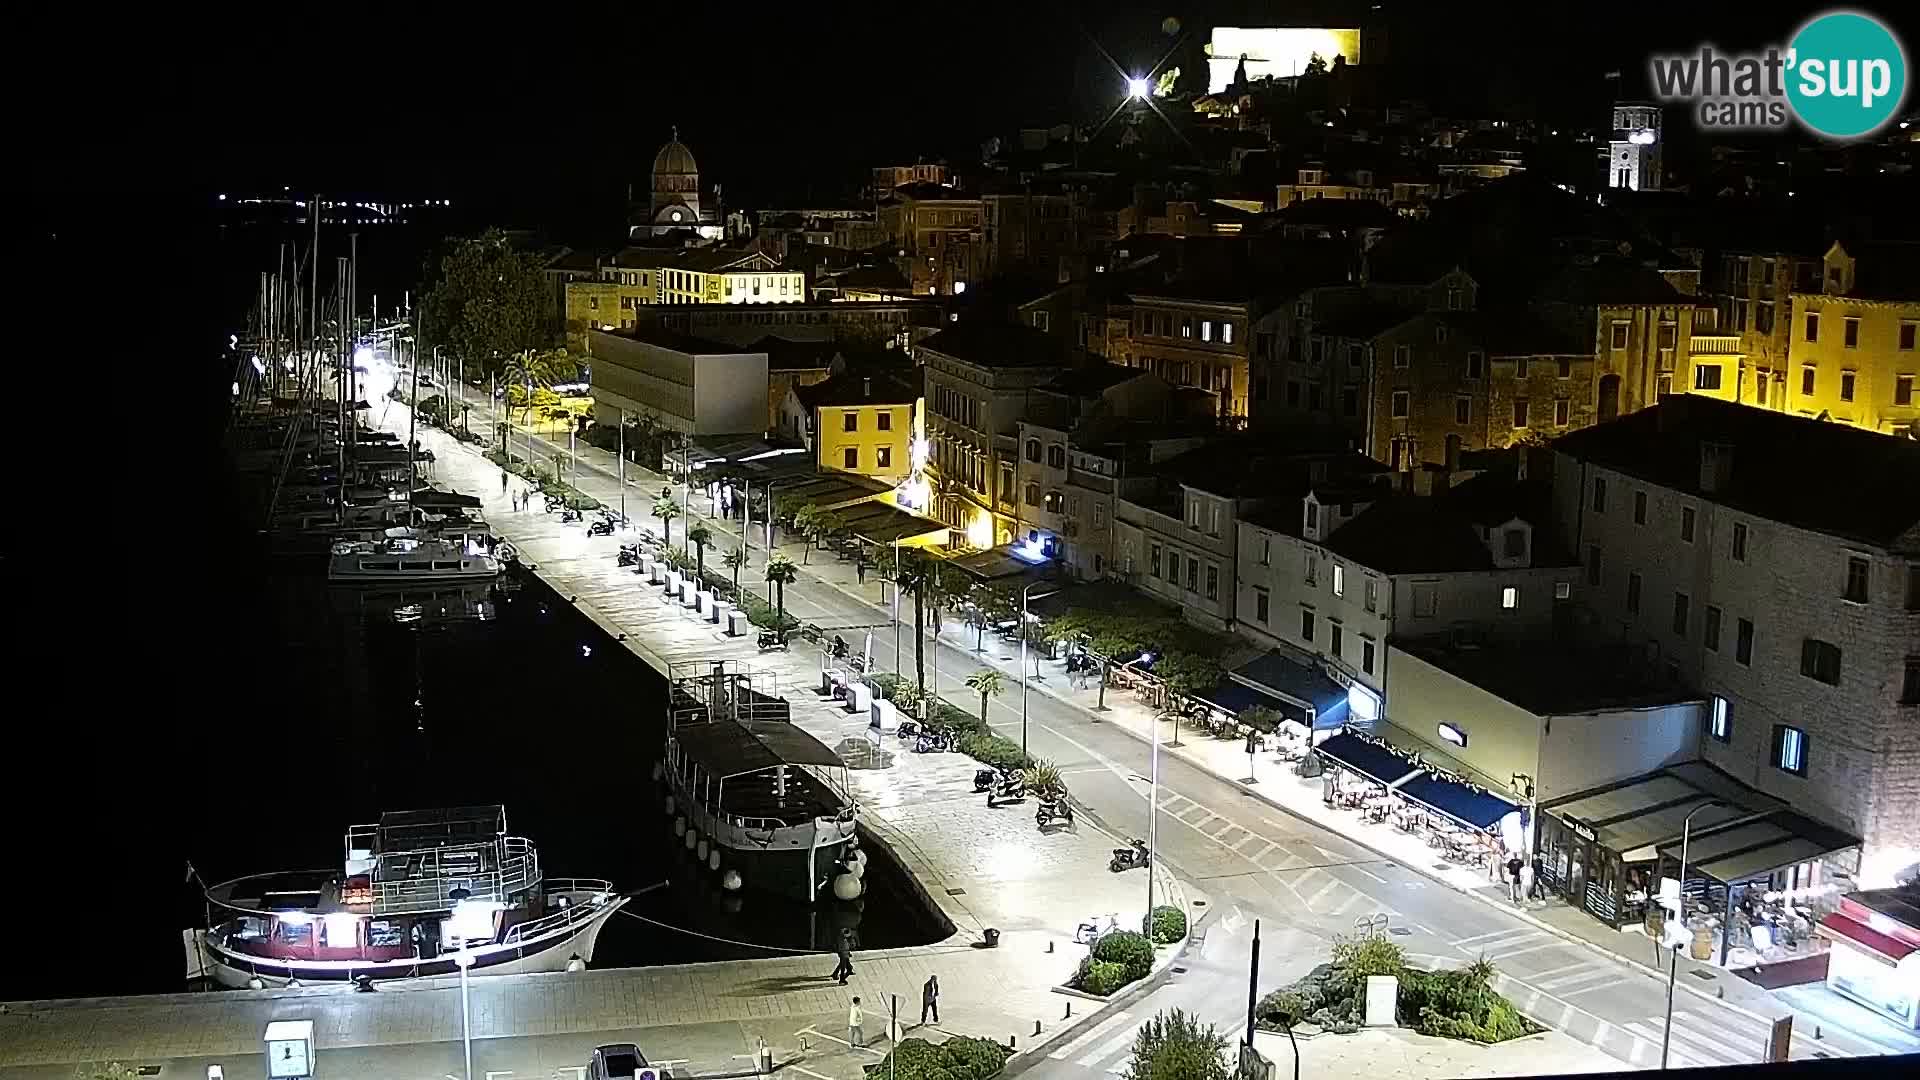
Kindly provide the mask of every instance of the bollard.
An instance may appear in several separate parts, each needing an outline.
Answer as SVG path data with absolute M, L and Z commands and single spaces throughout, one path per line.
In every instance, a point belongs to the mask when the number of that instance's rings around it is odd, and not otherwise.
M 1050 938 L 1047 943 L 1047 953 L 1052 955 L 1055 951 L 1055 942 Z
M 1817 1041 L 1823 1039 L 1823 1033 L 1820 1025 L 1816 1024 L 1815 1028 L 1814 1037 Z
M 1073 1006 L 1071 999 L 1068 999 L 1066 1003 L 1064 1019 L 1071 1019 Z
M 771 1048 L 765 1043 L 764 1039 L 758 1039 L 757 1044 L 757 1056 L 756 1061 L 758 1072 L 762 1075 L 771 1075 L 773 1071 L 772 1054 Z
M 1009 1035 L 1008 1047 L 1010 1051 L 1017 1050 L 1017 1035 Z
M 1041 1023 L 1037 1018 L 1034 1022 L 1034 1030 L 1033 1034 L 1036 1039 L 1041 1035 Z

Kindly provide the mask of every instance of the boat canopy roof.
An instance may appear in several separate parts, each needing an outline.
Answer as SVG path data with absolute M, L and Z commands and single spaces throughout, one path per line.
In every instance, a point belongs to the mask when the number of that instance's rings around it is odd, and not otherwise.
M 784 765 L 844 768 L 844 763 L 838 754 L 810 734 L 790 723 L 760 722 L 749 724 L 723 718 L 682 726 L 674 732 L 674 739 L 684 752 L 710 773 L 723 778 L 763 771 Z
M 390 812 L 383 813 L 378 824 L 377 850 L 384 853 L 425 850 L 440 847 L 488 842 L 505 833 L 506 826 L 504 805 L 493 805 Z
M 479 498 L 456 492 L 441 491 L 429 488 L 421 488 L 414 491 L 411 497 L 412 506 L 423 507 L 476 508 L 483 504 Z

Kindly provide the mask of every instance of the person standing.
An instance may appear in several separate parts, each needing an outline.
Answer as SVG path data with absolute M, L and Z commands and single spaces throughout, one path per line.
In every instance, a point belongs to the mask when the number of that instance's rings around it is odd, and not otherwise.
M 1521 882 L 1521 872 L 1524 862 L 1521 856 L 1517 853 L 1510 853 L 1506 865 L 1510 900 L 1517 905 L 1522 901 Z
M 861 999 L 854 995 L 848 1015 L 849 1041 L 850 1045 L 857 1048 L 864 1045 L 864 1034 L 863 1029 L 864 1015 L 861 1005 Z
M 843 928 L 837 949 L 838 957 L 838 962 L 831 977 L 835 978 L 840 985 L 845 985 L 853 970 L 851 955 L 852 934 L 850 929 Z
M 507 493 L 509 485 L 509 475 L 504 467 L 501 472 L 501 487 L 502 493 Z
M 931 974 L 923 986 L 921 1024 L 926 1025 L 930 1013 L 934 1024 L 939 1023 L 938 1001 L 940 990 L 937 974 Z

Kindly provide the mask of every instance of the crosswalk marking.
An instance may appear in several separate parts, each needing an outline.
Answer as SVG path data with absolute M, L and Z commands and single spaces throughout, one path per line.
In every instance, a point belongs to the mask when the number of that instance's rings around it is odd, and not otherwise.
M 1084 1046 L 1112 1030 L 1116 1026 L 1129 1019 L 1130 1014 L 1124 1010 L 1106 1019 L 1101 1021 L 1088 1030 L 1049 1054 L 1050 1059 L 1063 1060 L 1079 1050 Z
M 1328 875 L 1327 883 L 1305 900 L 1305 905 L 1310 911 L 1315 909 L 1329 893 L 1340 886 L 1340 882 Z
M 1247 838 L 1240 843 L 1235 845 L 1235 851 L 1245 856 L 1245 852 L 1241 850 L 1248 840 L 1261 842 L 1264 846 L 1259 855 L 1249 856 L 1256 862 L 1268 852 L 1276 848 L 1273 844 L 1257 834 L 1249 833 Z
M 1557 940 L 1553 940 L 1509 949 L 1502 946 L 1497 946 L 1493 949 L 1487 950 L 1487 955 L 1493 959 L 1505 961 L 1517 956 L 1524 954 L 1565 947 L 1564 943 Z M 1518 941 L 1527 939 L 1515 939 Z
M 1570 996 L 1597 992 L 1611 989 L 1628 984 L 1635 981 L 1628 977 L 1618 975 L 1572 988 L 1557 991 L 1566 996 Z
M 1513 939 L 1509 944 L 1541 935 L 1541 931 L 1528 926 L 1521 926 L 1475 935 L 1454 940 L 1453 944 L 1458 947 L 1478 947 L 1485 948 L 1491 946 L 1496 940 Z
M 1559 967 L 1531 974 L 1526 977 L 1526 982 L 1543 987 L 1550 987 L 1556 984 L 1560 977 L 1570 973 L 1592 968 L 1593 964 L 1591 960 L 1581 960 Z
M 1653 1062 L 1657 1062 L 1661 1043 L 1661 1029 L 1643 1021 L 1636 1021 L 1625 1025 L 1627 1029 L 1650 1046 L 1646 1056 Z M 1695 1053 L 1676 1044 L 1669 1048 L 1670 1064 L 1686 1067 L 1701 1067 L 1725 1063 L 1698 1057 Z
M 1095 1050 L 1078 1059 L 1077 1064 L 1089 1068 L 1097 1067 L 1099 1063 L 1133 1042 L 1144 1022 L 1126 1029 Z

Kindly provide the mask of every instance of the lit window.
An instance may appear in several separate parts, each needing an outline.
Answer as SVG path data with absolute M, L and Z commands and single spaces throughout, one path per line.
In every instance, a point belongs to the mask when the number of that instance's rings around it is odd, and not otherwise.
M 1804 730 L 1784 725 L 1776 725 L 1774 729 L 1772 761 L 1775 767 L 1785 772 L 1804 777 L 1807 771 L 1807 739 Z
M 1223 321 L 1220 325 L 1221 342 L 1231 344 L 1234 340 L 1234 327 L 1232 321 Z
M 1335 562 L 1332 568 L 1332 591 L 1335 596 L 1344 596 L 1344 566 Z
M 1715 740 L 1724 743 L 1730 742 L 1730 704 L 1726 698 L 1716 695 L 1712 699 L 1709 720 L 1709 734 Z
M 1518 587 L 1502 587 L 1501 596 L 1501 605 L 1504 610 L 1517 610 L 1518 602 Z

